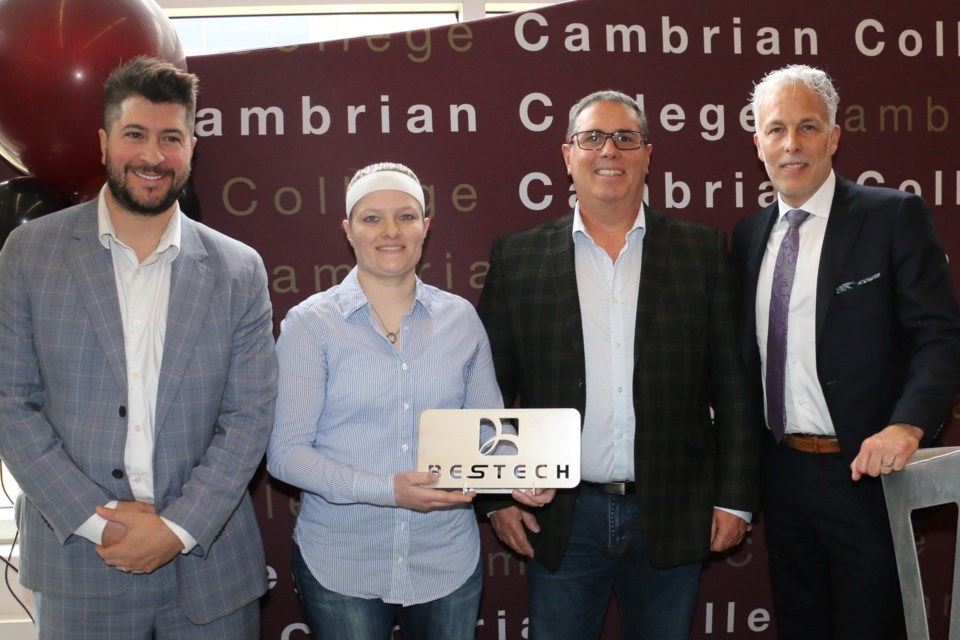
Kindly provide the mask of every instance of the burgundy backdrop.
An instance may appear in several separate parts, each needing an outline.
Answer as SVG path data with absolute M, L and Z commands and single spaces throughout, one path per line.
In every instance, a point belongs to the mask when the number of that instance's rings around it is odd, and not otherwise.
M 256 247 L 269 270 L 277 326 L 292 304 L 339 281 L 354 262 L 341 230 L 345 180 L 360 166 L 386 159 L 410 164 L 428 187 L 432 225 L 422 267 L 423 280 L 476 301 L 485 276 L 490 240 L 568 212 L 571 194 L 560 153 L 569 106 L 588 92 L 612 87 L 638 97 L 648 114 L 654 151 L 648 183 L 649 204 L 671 214 L 729 230 L 735 221 L 772 201 L 771 187 L 754 150 L 747 98 L 753 82 L 769 70 L 797 61 L 825 67 L 839 85 L 842 135 L 834 166 L 846 178 L 918 192 L 931 204 L 946 251 L 954 257 L 960 238 L 960 138 L 955 121 L 960 111 L 960 5 L 954 2 L 844 3 L 816 0 L 763 10 L 755 1 L 579 0 L 540 10 L 428 30 L 243 53 L 188 58 L 189 69 L 201 77 L 201 92 L 194 180 L 205 222 Z M 705 568 L 692 638 L 775 638 L 761 516 L 749 540 L 735 552 L 716 556 Z M 306 639 L 289 571 L 290 536 L 296 512 L 296 491 L 261 472 L 252 485 L 274 581 L 263 603 L 263 639 Z M 477 637 L 482 640 L 527 638 L 524 564 L 506 553 L 483 522 L 485 589 Z M 957 511 L 938 510 L 917 529 L 933 637 L 946 637 Z M 960 444 L 960 404 L 944 430 L 943 445 Z M 610 615 L 602 638 L 621 638 L 615 616 Z M 0 180 L 16 174 L 12 167 L 1 165 Z

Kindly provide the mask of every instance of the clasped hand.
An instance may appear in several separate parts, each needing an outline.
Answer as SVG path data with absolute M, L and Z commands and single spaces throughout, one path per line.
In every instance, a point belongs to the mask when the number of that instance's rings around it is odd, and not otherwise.
M 155 512 L 154 506 L 147 503 L 132 501 L 120 501 L 115 508 L 97 506 L 96 513 L 108 521 L 103 532 L 101 545 L 96 546 L 97 553 L 106 564 L 121 571 L 135 573 L 151 573 L 171 560 L 184 548 L 182 542 Z

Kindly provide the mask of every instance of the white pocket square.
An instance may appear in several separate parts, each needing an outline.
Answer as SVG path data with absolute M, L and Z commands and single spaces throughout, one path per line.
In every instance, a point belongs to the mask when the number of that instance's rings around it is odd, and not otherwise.
M 878 279 L 882 276 L 879 272 L 857 281 L 852 281 L 841 284 L 836 289 L 836 293 L 839 294 L 847 292 L 855 288 Z

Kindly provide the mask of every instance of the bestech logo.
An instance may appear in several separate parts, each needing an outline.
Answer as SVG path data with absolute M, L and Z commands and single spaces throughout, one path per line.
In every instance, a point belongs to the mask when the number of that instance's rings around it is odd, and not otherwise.
M 517 488 L 569 488 L 579 483 L 580 467 L 579 434 L 580 422 L 579 413 L 571 409 L 500 409 L 447 409 L 427 410 L 421 415 L 419 435 L 417 469 L 438 475 L 435 487 L 486 492 L 505 492 Z
M 519 431 L 519 421 L 515 419 L 499 419 L 493 420 L 481 417 L 479 425 L 479 454 L 487 456 L 493 456 L 518 455 L 519 451 L 518 443 Z
M 570 478 L 570 465 L 558 464 L 551 475 L 550 470 L 551 464 L 502 464 L 454 464 L 449 467 L 448 474 L 451 479 L 479 480 L 487 478 L 524 480 L 534 478 L 539 479 Z M 505 418 L 493 419 L 481 417 L 479 421 L 479 453 L 483 456 L 497 457 L 502 456 L 517 456 L 520 451 L 519 447 L 520 429 L 519 420 L 515 418 Z M 428 464 L 428 471 L 443 477 L 443 466 L 436 464 Z

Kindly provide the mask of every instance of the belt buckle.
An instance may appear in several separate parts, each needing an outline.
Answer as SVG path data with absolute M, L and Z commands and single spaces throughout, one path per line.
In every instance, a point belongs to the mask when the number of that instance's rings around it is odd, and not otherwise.
M 609 482 L 604 484 L 605 492 L 615 495 L 626 495 L 627 481 L 615 481 L 613 482 Z

